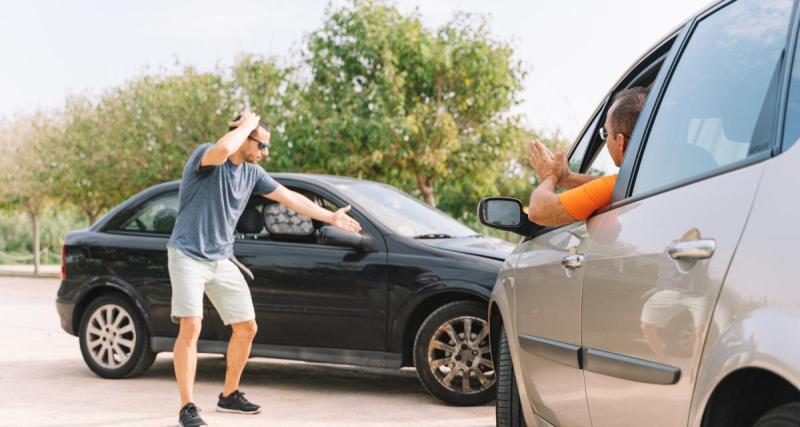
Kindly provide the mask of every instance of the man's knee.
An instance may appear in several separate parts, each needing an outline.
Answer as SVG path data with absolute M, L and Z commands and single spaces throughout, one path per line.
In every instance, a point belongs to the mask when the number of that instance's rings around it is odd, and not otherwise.
M 245 336 L 251 339 L 255 337 L 257 332 L 257 325 L 254 319 L 242 322 L 231 324 L 234 334 Z
M 198 338 L 200 334 L 202 325 L 202 318 L 198 317 L 181 317 L 179 325 L 179 338 Z

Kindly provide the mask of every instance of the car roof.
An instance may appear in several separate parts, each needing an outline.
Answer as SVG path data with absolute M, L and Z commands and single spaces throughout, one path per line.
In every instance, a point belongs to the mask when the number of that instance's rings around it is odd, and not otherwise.
M 337 184 L 358 183 L 371 183 L 385 185 L 381 182 L 345 176 L 309 173 L 271 172 L 268 174 L 273 178 L 279 181 L 291 180 L 315 184 L 322 187 L 331 188 Z M 176 189 L 179 187 L 181 180 L 173 180 L 149 187 L 131 198 L 138 198 L 138 196 L 149 197 L 157 193 Z

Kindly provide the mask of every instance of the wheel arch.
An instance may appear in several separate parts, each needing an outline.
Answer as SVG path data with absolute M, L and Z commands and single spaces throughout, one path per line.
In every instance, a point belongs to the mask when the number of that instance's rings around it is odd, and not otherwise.
M 77 299 L 72 319 L 72 326 L 74 331 L 78 333 L 80 326 L 80 322 L 86 309 L 93 301 L 102 296 L 114 294 L 122 297 L 132 304 L 138 310 L 138 314 L 141 315 L 148 333 L 152 336 L 153 332 L 148 314 L 139 298 L 130 285 L 119 283 L 115 281 L 102 280 L 91 283 L 85 286 L 85 290 Z
M 432 314 L 437 309 L 449 303 L 457 301 L 473 301 L 485 304 L 488 304 L 488 298 L 482 294 L 466 289 L 446 289 L 435 293 L 428 295 L 423 299 L 414 307 L 406 321 L 402 336 L 402 354 L 403 366 L 414 366 L 413 357 L 413 350 L 415 337 L 424 320 Z
M 735 425 L 752 425 L 762 416 L 771 410 L 790 402 L 800 401 L 800 391 L 779 375 L 763 368 L 742 368 L 728 374 L 717 386 L 712 393 L 704 410 L 701 427 L 721 427 Z

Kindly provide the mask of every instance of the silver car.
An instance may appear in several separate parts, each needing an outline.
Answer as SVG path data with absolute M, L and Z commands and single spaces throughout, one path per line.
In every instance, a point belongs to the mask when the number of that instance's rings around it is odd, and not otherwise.
M 742 0 L 719 2 L 685 22 L 643 56 L 622 77 L 601 102 L 568 154 L 571 170 L 598 175 L 618 174 L 612 202 L 584 221 L 549 229 L 530 222 L 519 201 L 506 198 L 484 199 L 478 208 L 483 224 L 524 236 L 501 270 L 490 303 L 491 330 L 498 377 L 497 421 L 500 426 L 800 426 L 800 254 L 795 247 L 800 235 L 800 159 L 800 89 L 800 56 L 797 52 L 798 10 L 793 0 Z M 620 169 L 616 169 L 597 133 L 607 114 L 608 101 L 617 91 L 634 86 L 650 87 L 649 95 L 637 122 Z

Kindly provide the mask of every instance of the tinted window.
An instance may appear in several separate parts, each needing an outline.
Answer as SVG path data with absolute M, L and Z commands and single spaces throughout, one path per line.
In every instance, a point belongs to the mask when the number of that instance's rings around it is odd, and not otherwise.
M 598 113 L 592 120 L 586 131 L 582 136 L 571 156 L 568 158 L 568 164 L 571 171 L 576 172 L 580 172 L 580 168 L 589 146 L 594 138 L 597 127 L 598 120 L 600 116 Z
M 254 198 L 262 203 L 246 208 L 255 212 L 243 212 L 234 237 L 238 240 L 262 240 L 316 242 L 316 228 L 314 222 L 311 218 L 304 216 L 281 204 L 265 200 L 260 197 Z M 298 192 L 324 208 L 334 211 L 338 209 L 335 204 L 312 193 L 304 190 L 292 188 L 292 190 Z M 249 223 L 259 224 L 260 228 L 257 232 L 253 230 L 244 233 L 240 226 L 243 220 Z M 245 215 L 258 217 L 244 219 Z
M 395 233 L 402 236 L 413 237 L 435 234 L 443 234 L 454 237 L 464 237 L 477 235 L 474 231 L 446 214 L 391 186 L 365 181 L 359 181 L 338 182 L 334 184 L 336 188 L 354 201 L 358 203 L 371 218 L 378 221 Z
M 800 137 L 800 44 L 798 44 L 798 52 L 795 53 L 794 62 L 792 66 L 791 77 L 789 88 L 789 94 L 785 122 L 783 141 L 783 147 L 786 149 L 793 145 Z
M 619 168 L 614 163 L 605 144 L 603 144 L 590 164 L 586 171 L 586 174 L 600 177 L 605 176 L 618 174 Z
M 171 234 L 174 225 L 178 210 L 178 192 L 171 192 L 164 195 L 157 196 L 143 205 L 131 218 L 124 222 L 120 229 L 126 231 L 130 231 L 163 234 Z
M 721 9 L 698 23 L 680 59 L 661 102 L 645 148 L 634 187 L 634 194 L 640 194 L 679 181 L 712 171 L 769 149 L 776 105 L 782 53 L 784 48 L 792 5 L 792 0 L 740 0 Z

